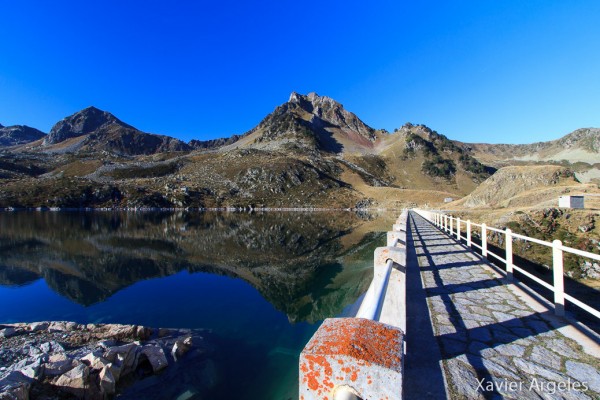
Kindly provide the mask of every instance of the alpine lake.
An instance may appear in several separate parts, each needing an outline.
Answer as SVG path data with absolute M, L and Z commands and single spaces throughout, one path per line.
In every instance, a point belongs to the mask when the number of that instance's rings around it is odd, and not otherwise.
M 163 387 L 153 395 L 158 399 L 298 399 L 298 355 L 324 319 L 347 315 L 370 284 L 373 272 L 373 250 L 385 244 L 385 236 L 397 216 L 394 212 L 362 213 L 336 211 L 294 212 L 38 212 L 0 212 L 0 323 L 64 320 L 82 323 L 116 323 L 163 327 L 200 329 L 208 349 L 200 374 L 192 374 Z

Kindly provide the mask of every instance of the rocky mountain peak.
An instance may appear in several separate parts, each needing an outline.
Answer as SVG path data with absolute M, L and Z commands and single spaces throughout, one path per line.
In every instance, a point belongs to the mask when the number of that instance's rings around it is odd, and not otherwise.
M 311 92 L 307 95 L 303 95 L 296 92 L 292 92 L 288 102 L 299 105 L 308 112 L 312 113 L 315 108 L 326 106 L 329 107 L 335 107 L 343 109 L 343 105 L 331 98 L 326 96 L 320 96 L 315 92 Z
M 307 113 L 312 114 L 311 123 L 315 124 L 321 127 L 330 126 L 334 126 L 344 130 L 355 132 L 371 141 L 376 140 L 375 130 L 367 125 L 354 114 L 346 110 L 342 104 L 327 96 L 320 96 L 315 92 L 311 92 L 307 95 L 304 95 L 292 92 L 288 103 L 291 110 L 298 107 Z
M 301 97 L 304 97 L 298 93 L 294 91 L 290 94 L 290 96 L 288 102 L 291 103 L 298 103 L 301 101 Z
M 124 127 L 130 128 L 132 127 L 124 123 L 108 112 L 104 111 L 92 106 L 90 106 L 60 121 L 52 127 L 50 133 L 43 144 L 53 144 L 61 142 L 67 139 L 84 135 L 94 132 L 101 128 L 114 124 Z
M 324 96 L 320 96 L 315 92 L 311 92 L 305 97 L 315 105 L 326 103 L 333 105 L 335 105 L 344 108 L 341 104 L 330 97 Z
M 315 92 L 311 92 L 309 94 L 308 92 L 307 98 L 311 101 L 315 101 L 313 100 L 317 99 L 321 97 Z
M 1 123 L 0 126 L 0 128 L 3 128 L 4 127 Z

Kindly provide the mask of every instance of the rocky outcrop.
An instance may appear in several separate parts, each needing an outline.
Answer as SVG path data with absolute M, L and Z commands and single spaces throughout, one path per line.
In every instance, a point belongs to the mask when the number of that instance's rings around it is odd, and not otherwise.
M 46 134 L 34 128 L 24 125 L 17 125 L 8 127 L 4 127 L 0 125 L 0 147 L 8 146 L 12 146 L 24 144 L 32 142 L 40 139 L 46 136 Z
M 0 399 L 29 399 L 51 394 L 55 398 L 105 399 L 113 396 L 121 388 L 120 382 L 126 382 L 129 386 L 139 378 L 151 374 L 155 374 L 186 358 L 187 354 L 196 351 L 197 355 L 205 352 L 203 340 L 196 332 L 189 330 L 155 329 L 134 325 L 104 324 L 81 324 L 60 321 L 0 325 Z

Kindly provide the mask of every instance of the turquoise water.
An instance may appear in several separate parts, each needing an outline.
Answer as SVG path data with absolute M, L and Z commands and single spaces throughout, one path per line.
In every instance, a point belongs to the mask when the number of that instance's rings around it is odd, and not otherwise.
M 130 323 L 158 327 L 196 328 L 206 330 L 205 340 L 215 349 L 209 355 L 215 371 L 211 384 L 189 382 L 181 390 L 183 397 L 221 399 L 297 399 L 298 355 L 324 318 L 338 316 L 364 292 L 370 283 L 373 249 L 385 242 L 379 227 L 390 226 L 385 218 L 361 217 L 351 213 L 264 213 L 260 214 L 216 213 L 0 213 L 0 305 L 0 322 L 52 320 L 71 320 L 83 323 Z

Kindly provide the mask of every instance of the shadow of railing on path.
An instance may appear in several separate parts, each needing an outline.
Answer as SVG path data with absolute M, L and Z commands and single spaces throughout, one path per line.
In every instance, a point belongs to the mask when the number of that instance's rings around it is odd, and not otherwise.
M 451 292 L 439 293 L 439 295 L 448 315 L 452 317 L 450 319 L 457 333 L 452 337 L 458 339 L 458 335 L 462 335 L 460 341 L 448 339 L 442 340 L 443 335 L 436 337 L 442 351 L 442 359 L 446 359 L 451 358 L 457 355 L 464 354 L 471 365 L 480 367 L 475 370 L 477 377 L 480 382 L 493 382 L 492 375 L 483 363 L 482 356 L 480 353 L 475 354 L 467 352 L 468 344 L 468 329 L 451 297 Z M 430 222 L 420 216 L 418 216 L 429 228 L 419 229 L 415 222 L 414 213 L 410 213 L 410 218 L 414 227 L 414 232 L 422 244 L 421 248 L 423 252 L 422 256 L 426 257 L 428 265 L 428 269 L 432 274 L 437 288 L 445 288 L 445 285 L 433 259 L 433 255 L 438 255 L 441 253 L 431 253 L 428 249 L 423 233 L 436 232 L 440 232 Z M 495 397 L 500 396 L 494 385 L 491 385 L 492 390 L 485 393 L 486 397 Z M 433 289 L 425 289 L 428 293 Z
M 422 273 L 424 271 L 440 270 L 465 267 L 481 264 L 481 261 L 470 261 L 468 262 L 455 262 L 444 264 L 443 266 L 437 267 L 425 267 L 421 268 Z M 435 253 L 431 253 L 432 255 L 436 255 Z
M 467 343 L 472 340 L 486 345 L 478 350 L 497 347 L 503 345 L 512 343 L 518 340 L 536 336 L 541 334 L 555 330 L 563 326 L 567 326 L 566 322 L 558 323 L 558 325 L 551 326 L 543 320 L 555 317 L 552 311 L 548 311 L 541 313 L 533 313 L 527 316 L 515 318 L 500 322 L 450 333 L 441 335 L 438 337 L 440 341 L 454 343 L 456 342 Z M 472 347 L 468 345 L 461 349 L 459 346 L 454 345 L 455 347 L 447 348 L 446 354 L 442 356 L 445 360 L 463 354 L 467 354 L 469 350 L 473 351 Z M 519 330 L 520 334 L 516 334 L 510 329 Z M 473 361 L 478 358 L 474 358 L 469 362 L 474 366 Z M 483 365 L 480 361 L 477 365 Z M 489 339 L 484 339 L 489 336 Z
M 504 285 L 500 280 L 491 278 L 485 280 L 475 281 L 467 284 L 454 284 L 446 285 L 442 288 L 438 288 L 428 289 L 427 297 L 431 297 L 443 294 L 451 294 L 464 293 Z

